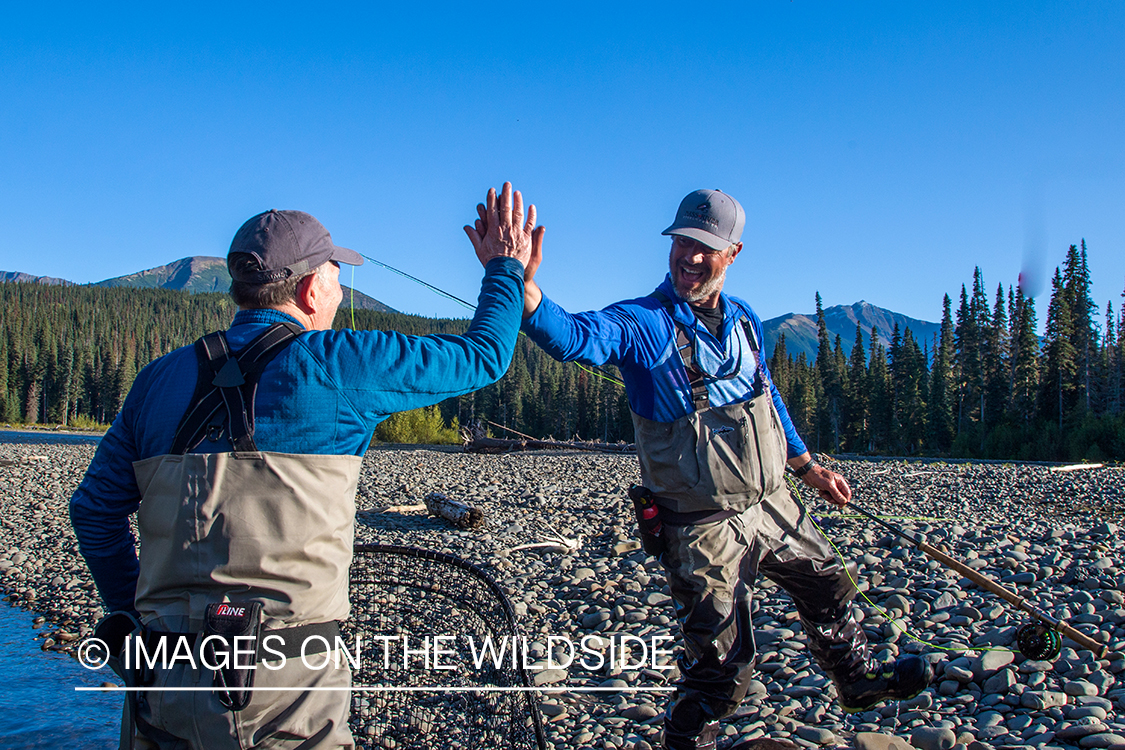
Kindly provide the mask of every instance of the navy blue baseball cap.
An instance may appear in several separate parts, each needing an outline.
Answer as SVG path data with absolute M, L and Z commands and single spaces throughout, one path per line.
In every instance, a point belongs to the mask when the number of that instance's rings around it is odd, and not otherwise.
M 302 275 L 329 261 L 334 261 L 354 265 L 363 265 L 363 258 L 355 251 L 335 245 L 325 227 L 311 215 L 301 211 L 272 209 L 250 218 L 236 233 L 228 254 L 228 269 L 235 281 L 253 284 L 271 283 Z M 258 269 L 252 270 L 240 265 L 238 274 L 231 262 L 232 256 L 242 253 L 256 258 Z
M 728 246 L 739 242 L 745 223 L 745 213 L 740 204 L 732 197 L 718 190 L 701 189 L 688 194 L 680 204 L 675 220 L 672 225 L 662 232 L 663 235 L 679 235 L 694 239 L 716 250 L 725 250 Z

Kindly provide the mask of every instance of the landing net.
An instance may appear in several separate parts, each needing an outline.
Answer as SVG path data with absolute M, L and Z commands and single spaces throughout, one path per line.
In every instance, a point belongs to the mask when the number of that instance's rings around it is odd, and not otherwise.
M 346 644 L 355 644 L 357 634 L 363 641 L 360 669 L 353 668 L 353 686 L 378 687 L 380 691 L 353 691 L 350 725 L 359 748 L 468 748 L 545 750 L 545 742 L 535 691 L 468 690 L 464 688 L 527 688 L 530 684 L 521 653 L 513 661 L 510 647 L 522 642 L 511 605 L 501 588 L 479 567 L 453 556 L 416 548 L 378 545 L 356 545 L 350 584 L 352 615 L 342 628 Z M 442 652 L 435 655 L 434 636 L 443 636 L 437 643 Z M 501 647 L 505 648 L 503 659 L 495 658 Z

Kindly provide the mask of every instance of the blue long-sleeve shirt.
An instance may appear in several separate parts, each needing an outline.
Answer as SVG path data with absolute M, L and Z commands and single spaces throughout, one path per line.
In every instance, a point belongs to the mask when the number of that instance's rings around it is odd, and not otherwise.
M 385 331 L 313 331 L 302 334 L 266 365 L 260 376 L 255 407 L 255 441 L 260 451 L 297 454 L 364 455 L 377 424 L 393 413 L 422 407 L 487 386 L 502 377 L 510 364 L 523 307 L 523 267 L 516 259 L 496 258 L 488 263 L 473 321 L 464 335 L 411 336 Z M 193 347 L 188 345 L 152 362 L 138 374 L 121 410 L 101 442 L 81 484 L 70 500 L 70 515 L 81 550 L 106 605 L 112 610 L 132 608 L 139 566 L 128 518 L 139 509 L 140 499 L 132 464 L 136 461 L 168 453 L 195 388 L 199 366 Z M 226 334 L 232 349 L 237 351 L 273 323 L 296 320 L 274 309 L 239 310 Z M 228 452 L 233 449 L 225 435 L 218 442 L 202 441 L 196 452 Z
M 690 385 L 675 343 L 675 327 L 661 302 L 652 296 L 619 302 L 598 311 L 570 314 L 545 296 L 536 311 L 523 324 L 523 330 L 553 358 L 563 361 L 575 360 L 591 365 L 613 364 L 621 371 L 631 409 L 638 415 L 659 422 L 671 422 L 694 411 Z M 748 319 L 758 343 L 763 341 L 761 321 L 747 303 L 739 298 L 722 294 L 723 319 L 718 340 L 699 322 L 687 303 L 677 298 L 669 275 L 657 289 L 675 303 L 671 314 L 694 334 L 696 364 L 709 375 L 707 387 L 710 404 L 720 406 L 751 400 L 767 383 L 787 438 L 789 459 L 808 451 L 797 432 L 764 361 L 760 364 L 751 344 L 747 340 L 740 321 Z

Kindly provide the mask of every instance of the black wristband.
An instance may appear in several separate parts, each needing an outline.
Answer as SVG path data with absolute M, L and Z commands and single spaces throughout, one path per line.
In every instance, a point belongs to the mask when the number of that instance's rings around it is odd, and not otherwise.
M 794 477 L 801 478 L 806 474 L 814 467 L 818 465 L 814 458 L 810 458 L 810 460 L 799 468 L 793 470 Z

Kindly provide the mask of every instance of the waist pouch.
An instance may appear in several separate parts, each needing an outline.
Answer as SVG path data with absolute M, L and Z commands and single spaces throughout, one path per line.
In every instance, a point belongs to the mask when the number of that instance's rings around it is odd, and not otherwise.
M 209 663 L 226 665 L 215 670 L 213 684 L 218 689 L 218 698 L 221 704 L 232 711 L 240 711 L 249 704 L 255 675 L 261 625 L 262 604 L 256 601 L 241 602 L 210 603 L 205 610 L 202 654 Z M 226 658 L 222 660 L 216 651 L 219 644 L 225 648 Z
M 628 494 L 633 503 L 633 507 L 643 548 L 648 555 L 658 557 L 666 548 L 661 517 L 661 511 L 652 493 L 647 488 L 633 484 L 628 490 Z

